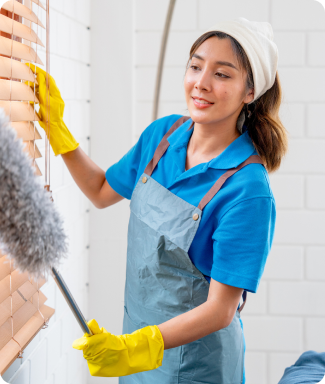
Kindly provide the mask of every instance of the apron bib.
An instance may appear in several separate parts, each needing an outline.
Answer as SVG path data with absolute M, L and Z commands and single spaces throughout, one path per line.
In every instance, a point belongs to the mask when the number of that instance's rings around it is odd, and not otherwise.
M 157 325 L 192 309 L 206 302 L 208 296 L 209 284 L 203 275 L 193 264 L 188 254 L 189 249 L 199 226 L 204 206 L 215 196 L 227 178 L 249 163 L 263 163 L 258 155 L 253 155 L 237 167 L 225 172 L 202 199 L 198 207 L 191 205 L 168 190 L 150 176 L 169 145 L 167 137 L 189 118 L 182 116 L 170 129 L 159 144 L 153 157 L 140 178 L 133 192 L 130 204 L 131 211 L 128 232 L 128 237 L 123 334 L 129 334 L 148 325 Z M 176 384 L 180 383 L 207 384 L 241 384 L 243 380 L 244 348 L 243 336 L 240 321 L 240 313 L 246 301 L 246 291 L 244 291 L 244 303 L 236 312 L 230 325 L 193 342 L 165 351 L 162 366 L 156 369 L 118 378 L 120 384 Z

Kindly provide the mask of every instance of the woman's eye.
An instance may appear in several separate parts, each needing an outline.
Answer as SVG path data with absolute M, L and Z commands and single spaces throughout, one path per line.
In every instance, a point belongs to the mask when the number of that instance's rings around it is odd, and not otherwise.
M 194 65 L 193 64 L 190 68 L 194 70 L 200 69 L 196 66 Z
M 219 72 L 217 72 L 216 75 L 219 75 L 217 74 L 222 75 L 221 77 L 225 78 L 229 78 L 229 76 L 227 76 Z

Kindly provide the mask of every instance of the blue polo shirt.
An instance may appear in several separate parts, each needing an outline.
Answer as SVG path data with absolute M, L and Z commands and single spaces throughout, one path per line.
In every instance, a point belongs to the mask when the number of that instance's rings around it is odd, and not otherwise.
M 211 278 L 222 283 L 242 288 L 250 292 L 256 293 L 273 240 L 276 212 L 275 202 L 270 186 L 268 174 L 262 164 L 249 164 L 229 178 L 219 191 L 203 210 L 201 222 L 188 252 L 193 263 L 209 282 Z M 219 155 L 208 162 L 199 164 L 185 172 L 185 165 L 188 143 L 194 128 L 188 129 L 193 121 L 189 119 L 168 138 L 170 145 L 153 172 L 152 178 L 176 195 L 196 207 L 201 200 L 220 176 L 230 168 L 236 167 L 250 156 L 257 153 L 248 134 L 247 130 L 235 140 Z M 133 191 L 146 166 L 152 158 L 156 149 L 162 138 L 172 125 L 182 115 L 171 115 L 156 120 L 145 129 L 136 144 L 117 162 L 106 170 L 106 180 L 116 192 L 127 199 L 131 199 Z

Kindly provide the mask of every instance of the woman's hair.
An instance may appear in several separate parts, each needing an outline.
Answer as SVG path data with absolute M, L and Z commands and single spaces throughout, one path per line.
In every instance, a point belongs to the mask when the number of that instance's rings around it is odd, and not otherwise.
M 245 124 L 247 127 L 249 135 L 258 153 L 261 157 L 269 173 L 278 169 L 281 163 L 282 157 L 286 154 L 288 145 L 287 132 L 279 117 L 279 110 L 282 99 L 282 92 L 278 74 L 276 71 L 275 81 L 272 87 L 268 90 L 256 100 L 249 105 L 249 111 L 251 111 L 250 119 L 248 116 L 248 107 L 247 103 L 243 108 L 245 112 Z M 247 74 L 246 83 L 246 91 L 254 87 L 253 75 L 250 63 L 246 53 L 238 41 L 231 36 L 223 32 L 213 31 L 204 34 L 197 39 L 192 46 L 189 55 L 188 65 L 193 55 L 200 45 L 210 37 L 216 36 L 220 39 L 229 38 L 234 52 L 237 58 L 240 67 L 245 70 Z

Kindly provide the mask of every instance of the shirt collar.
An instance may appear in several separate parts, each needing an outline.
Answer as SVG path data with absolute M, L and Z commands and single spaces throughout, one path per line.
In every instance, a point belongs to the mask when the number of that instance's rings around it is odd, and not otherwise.
M 206 163 L 206 167 L 218 169 L 228 169 L 236 167 L 244 161 L 250 156 L 257 153 L 246 128 L 245 124 L 243 127 L 243 133 L 235 140 L 219 155 Z M 192 119 L 189 119 L 184 123 L 174 132 L 169 136 L 168 140 L 170 144 L 170 149 L 174 155 L 176 155 L 177 162 L 181 160 L 181 153 L 183 153 L 187 147 L 190 138 L 193 132 L 194 126 Z M 180 168 L 185 164 L 178 164 Z

